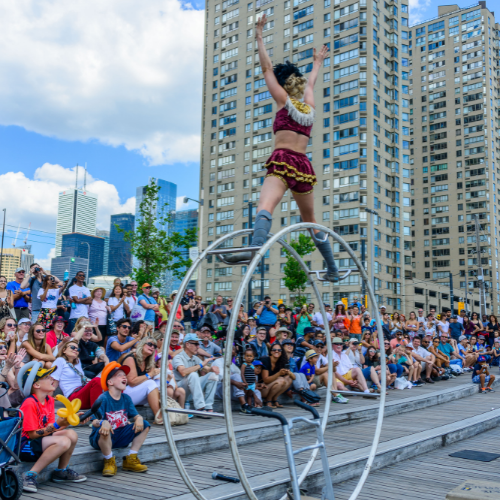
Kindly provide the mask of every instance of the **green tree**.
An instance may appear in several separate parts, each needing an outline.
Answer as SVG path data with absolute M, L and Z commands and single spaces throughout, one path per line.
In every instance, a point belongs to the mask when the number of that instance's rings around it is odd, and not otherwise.
M 144 190 L 143 200 L 139 208 L 139 223 L 134 231 L 125 231 L 115 224 L 118 232 L 122 233 L 125 241 L 130 242 L 132 255 L 137 259 L 139 266 L 132 269 L 132 276 L 140 285 L 147 282 L 154 286 L 160 287 L 162 278 L 168 270 L 177 278 L 182 279 L 186 271 L 191 266 L 192 260 L 184 257 L 187 250 L 197 244 L 197 228 L 187 229 L 184 234 L 167 230 L 173 222 L 173 216 L 166 203 L 163 207 L 158 207 L 159 192 L 160 188 L 152 178 Z
M 309 278 L 307 274 L 302 268 L 297 260 L 285 249 L 286 254 L 288 259 L 284 267 L 284 283 L 291 293 L 295 295 L 294 306 L 300 307 L 305 303 L 306 299 L 304 295 L 305 289 Z M 303 234 L 299 234 L 299 238 L 290 242 L 290 244 L 300 256 L 303 257 L 313 252 L 316 248 L 312 238 Z

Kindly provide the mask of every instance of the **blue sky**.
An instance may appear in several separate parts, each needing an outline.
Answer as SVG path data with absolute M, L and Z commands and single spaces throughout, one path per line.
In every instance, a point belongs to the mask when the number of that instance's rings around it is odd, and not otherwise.
M 31 239 L 38 260 L 47 259 L 54 237 L 57 192 L 68 186 L 70 170 L 77 164 L 87 166 L 99 192 L 100 226 L 104 228 L 111 213 L 130 209 L 137 186 L 145 184 L 151 175 L 178 184 L 178 196 L 198 197 L 202 59 L 204 2 L 180 3 L 176 0 L 150 0 L 141 17 L 118 0 L 110 0 L 104 7 L 100 0 L 91 0 L 79 5 L 78 17 L 72 9 L 74 4 L 60 0 L 50 0 L 36 14 L 15 3 L 9 4 L 10 11 L 0 19 L 0 32 L 6 32 L 5 40 L 15 41 L 10 47 L 0 40 L 0 151 L 0 209 L 7 205 L 8 225 L 25 227 L 31 222 L 35 230 Z M 437 16 L 437 4 L 429 0 L 410 0 L 410 24 Z M 9 228 L 4 247 L 10 247 L 14 230 Z M 16 195 L 28 185 L 30 194 L 27 199 Z M 115 25 L 127 24 L 129 31 L 116 30 Z M 471 0 L 457 2 L 460 7 L 471 6 Z M 54 33 L 53 39 L 43 35 L 44 31 Z M 94 28 L 89 39 L 89 22 Z M 99 16 L 94 15 L 96 10 L 103 9 Z

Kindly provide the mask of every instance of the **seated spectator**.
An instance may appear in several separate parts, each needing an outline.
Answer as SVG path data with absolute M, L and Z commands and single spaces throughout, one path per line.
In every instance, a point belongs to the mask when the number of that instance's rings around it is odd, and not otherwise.
M 474 367 L 472 374 L 472 382 L 480 385 L 480 391 L 483 395 L 488 392 L 495 392 L 491 387 L 496 377 L 492 374 L 490 375 L 487 364 L 485 356 L 481 355 L 478 360 Z M 485 386 L 486 382 L 488 384 L 486 388 Z
M 362 372 L 364 377 L 367 382 L 372 382 L 376 386 L 379 393 L 381 393 L 380 373 L 381 375 L 380 357 L 377 351 L 374 347 L 370 347 L 367 351 L 362 368 Z M 389 386 L 393 383 L 396 377 L 390 373 L 389 369 L 387 367 L 386 378 L 386 385 Z
M 117 469 L 113 448 L 125 448 L 131 445 L 127 455 L 123 457 L 122 469 L 131 472 L 145 472 L 148 468 L 139 461 L 138 454 L 148 434 L 150 425 L 138 413 L 129 396 L 123 393 L 127 386 L 127 376 L 130 370 L 128 366 L 122 366 L 114 362 L 109 364 L 103 372 L 101 380 L 103 393 L 100 400 L 101 404 L 98 412 L 102 419 L 95 419 L 92 423 L 92 430 L 89 440 L 93 448 L 101 451 L 104 459 L 103 476 L 108 477 L 116 475 Z
M 290 338 L 291 334 L 291 333 L 288 329 L 288 328 L 283 326 L 276 331 L 275 340 L 276 343 L 281 344 L 283 340 Z M 268 348 L 272 347 L 269 343 Z
M 307 350 L 314 349 L 314 343 L 315 327 L 306 327 L 302 335 L 297 335 L 295 346 L 294 355 L 296 357 L 302 358 L 305 354 Z
M 0 339 L 10 343 L 14 339 L 16 335 L 17 321 L 10 317 L 5 317 L 0 320 Z M 22 318 L 26 320 L 26 323 L 30 323 L 29 318 Z M 21 340 L 22 342 L 22 337 Z
M 52 375 L 56 370 L 56 366 L 46 370 L 40 362 L 34 362 L 31 366 L 26 369 L 20 378 L 19 383 L 26 398 L 20 408 L 24 415 L 20 457 L 23 462 L 34 462 L 33 467 L 24 475 L 23 491 L 36 493 L 38 488 L 37 477 L 42 471 L 58 458 L 58 466 L 52 473 L 52 481 L 60 483 L 86 481 L 86 477 L 70 469 L 68 465 L 78 440 L 78 434 L 73 430 L 68 428 L 70 424 L 63 418 L 55 416 L 53 393 L 56 387 L 56 383 Z
M 395 350 L 396 359 L 397 363 L 402 365 L 404 369 L 405 373 L 408 377 L 408 381 L 411 382 L 414 387 L 418 387 L 424 384 L 420 379 L 420 376 L 422 368 L 419 362 L 413 359 L 413 348 L 403 345 L 398 345 Z
M 250 341 L 249 343 L 255 353 L 257 359 L 261 359 L 265 357 L 269 356 L 268 350 L 265 341 L 267 335 L 267 331 L 265 327 L 257 327 L 256 339 Z
M 64 332 L 64 328 L 65 328 L 68 322 L 61 316 L 57 316 L 53 318 L 51 325 L 49 325 L 50 331 L 47 332 L 46 338 L 46 342 L 53 350 L 63 339 L 68 338 L 69 340 L 69 335 Z
M 354 367 L 348 357 L 343 350 L 343 342 L 341 338 L 336 337 L 332 339 L 333 357 L 334 361 L 338 362 L 336 369 L 335 375 L 337 379 L 337 385 L 340 390 L 346 390 L 346 386 L 351 390 L 358 389 L 365 393 L 370 393 L 366 381 L 362 373 L 361 369 Z
M 50 368 L 55 358 L 52 353 L 52 350 L 46 342 L 46 331 L 42 324 L 36 323 L 30 328 L 27 341 L 22 342 L 21 347 L 25 349 L 27 353 L 24 362 L 26 363 L 33 360 L 42 362 L 45 368 Z
M 391 339 L 390 342 L 391 347 L 393 350 L 399 345 L 405 345 L 409 343 L 403 337 L 403 332 L 400 330 L 396 330 L 395 334 L 395 338 Z
M 362 369 L 365 361 L 364 356 L 362 352 L 362 344 L 358 341 L 356 337 L 354 337 L 349 340 L 348 347 L 345 352 L 354 366 Z M 371 348 L 375 349 L 371 345 L 367 351 Z
M 107 342 L 106 353 L 109 361 L 117 361 L 122 354 L 130 352 L 130 351 L 137 343 L 142 338 L 143 334 L 136 334 L 133 336 L 128 336 L 131 329 L 131 324 L 130 320 L 124 318 L 116 323 L 117 329 L 117 334 L 108 338 Z
M 197 354 L 198 356 L 210 358 L 216 356 L 220 356 L 222 353 L 222 349 L 212 341 L 212 330 L 207 326 L 200 328 L 199 335 L 200 340 L 201 338 L 200 349 Z
M 240 413 L 244 414 L 248 414 L 249 409 L 246 405 L 245 390 L 244 392 L 246 386 L 241 377 L 241 371 L 235 363 L 236 355 L 236 346 L 233 346 L 232 351 L 232 356 L 233 360 L 230 367 L 231 389 L 231 399 L 239 401 L 241 406 Z M 216 391 L 216 397 L 219 399 L 223 399 L 223 382 L 222 384 L 224 373 L 224 359 L 221 357 L 213 361 L 212 368 L 216 367 L 219 371 L 219 380 Z M 260 391 L 256 385 L 254 392 L 255 407 L 262 407 L 262 399 Z M 255 374 L 258 375 L 257 365 L 255 365 Z M 260 363 L 257 359 L 254 363 Z
M 266 344 L 269 350 L 271 344 L 275 343 L 276 337 L 276 332 L 280 329 L 282 325 L 281 320 L 277 319 L 275 324 L 269 329 L 268 334 L 266 340 Z
M 500 364 L 500 339 L 496 340 L 494 340 L 494 344 L 492 349 L 491 352 L 491 358 L 492 356 L 491 365 L 494 366 L 499 366 Z
M 386 358 L 386 363 L 388 368 L 391 375 L 395 375 L 394 379 L 402 376 L 404 372 L 404 369 L 402 365 L 398 364 L 396 360 L 395 355 L 391 349 L 389 340 L 384 340 L 384 346 Z M 388 388 L 395 388 L 388 384 L 387 384 Z
M 0 382 L 5 382 L 9 385 L 7 393 L 0 400 L 0 407 L 4 408 L 17 407 L 23 402 L 24 396 L 20 390 L 17 381 L 17 375 L 23 363 L 22 362 L 26 353 L 25 349 L 20 349 L 18 353 L 13 353 L 7 354 L 7 346 L 4 341 L 0 341 L 0 365 L 1 369 L 0 374 Z
M 173 358 L 175 356 L 179 353 L 182 352 L 182 347 L 179 343 L 180 339 L 180 334 L 175 328 L 172 332 L 171 337 L 169 348 L 169 356 Z
M 57 370 L 52 376 L 59 386 L 64 396 L 71 401 L 77 398 L 82 401 L 82 407 L 89 410 L 102 393 L 100 378 L 96 377 L 89 379 L 85 376 L 84 371 L 79 356 L 80 351 L 78 341 L 74 339 L 62 345 L 53 366 L 57 366 Z
M 479 354 L 475 352 L 470 345 L 469 341 L 465 335 L 463 335 L 459 338 L 459 342 L 457 346 L 458 355 L 462 360 L 464 370 L 472 370 L 477 361 Z
M 432 372 L 435 367 L 434 360 L 435 362 L 435 356 L 422 346 L 420 337 L 414 336 L 413 343 L 409 346 L 413 348 L 412 355 L 413 359 L 419 362 L 425 371 L 425 382 L 432 384 L 435 382 L 431 379 Z
M 131 398 L 134 405 L 142 405 L 149 404 L 155 416 L 154 424 L 163 425 L 162 415 L 160 409 L 159 379 L 160 369 L 155 366 L 155 351 L 157 344 L 153 338 L 149 337 L 144 337 L 137 345 L 135 353 L 126 354 L 122 359 L 123 366 L 127 366 L 131 369 L 127 375 L 128 384 L 125 393 Z M 185 392 L 183 389 L 174 387 L 167 379 L 167 395 L 179 402 L 180 406 L 183 408 L 185 404 Z
M 104 349 L 96 343 L 91 340 L 93 336 L 93 329 L 89 323 L 84 328 L 80 330 L 73 335 L 73 339 L 77 341 L 80 350 L 79 357 L 85 376 L 90 379 L 98 376 L 103 369 L 109 362 L 109 360 L 105 353 Z
M 263 364 L 262 375 L 262 380 L 265 386 L 262 390 L 262 394 L 264 398 L 263 405 L 272 408 L 282 408 L 283 406 L 277 401 L 279 396 L 288 390 L 295 378 L 295 374 L 291 370 L 285 367 L 289 364 L 288 357 L 279 344 L 274 344 L 270 351 L 270 356 L 264 357 L 260 360 Z
M 477 339 L 477 342 L 475 346 L 475 352 L 482 354 L 490 355 L 490 349 L 487 343 L 486 344 L 485 336 L 481 335 L 479 335 Z
M 194 406 L 196 410 L 204 410 L 209 412 L 213 412 L 213 403 L 218 380 L 219 370 L 217 367 L 211 367 L 207 366 L 209 362 L 213 361 L 213 358 L 207 358 L 203 361 L 195 355 L 200 347 L 200 340 L 196 334 L 187 334 L 184 338 L 184 350 L 173 358 L 172 363 L 176 385 L 186 391 L 186 396 L 192 395 Z M 208 416 L 200 416 L 200 418 L 211 418 Z
M 449 341 L 449 334 L 443 332 L 441 335 L 440 341 L 437 346 L 437 349 L 447 358 L 444 362 L 445 366 L 449 367 L 451 365 L 457 365 L 462 369 L 462 359 L 455 356 L 454 352 L 455 352 L 453 347 Z
M 310 389 L 314 391 L 317 388 L 313 381 L 316 373 L 316 363 L 318 359 L 318 353 L 314 350 L 308 350 L 305 355 L 305 362 L 300 369 L 300 373 L 303 373 L 306 377 Z M 318 404 L 313 404 L 310 406 L 319 406 L 319 402 Z

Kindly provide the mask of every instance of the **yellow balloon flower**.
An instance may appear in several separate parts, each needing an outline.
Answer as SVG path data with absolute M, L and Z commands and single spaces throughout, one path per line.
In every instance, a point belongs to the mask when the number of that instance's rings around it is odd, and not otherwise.
M 64 404 L 65 408 L 62 408 L 57 411 L 57 415 L 62 418 L 64 418 L 73 426 L 79 425 L 80 421 L 79 415 L 77 413 L 81 407 L 81 399 L 74 399 L 73 401 L 69 401 L 66 397 L 57 394 L 56 399 Z

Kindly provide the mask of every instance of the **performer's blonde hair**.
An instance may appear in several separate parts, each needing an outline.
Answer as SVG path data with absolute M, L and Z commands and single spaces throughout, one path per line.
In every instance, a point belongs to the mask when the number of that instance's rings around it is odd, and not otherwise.
M 305 89 L 307 83 L 307 79 L 305 77 L 292 74 L 287 79 L 283 87 L 290 97 L 300 100 L 303 97 Z

